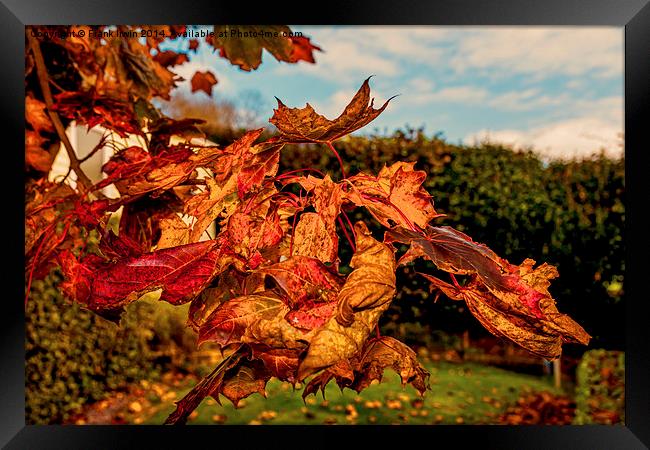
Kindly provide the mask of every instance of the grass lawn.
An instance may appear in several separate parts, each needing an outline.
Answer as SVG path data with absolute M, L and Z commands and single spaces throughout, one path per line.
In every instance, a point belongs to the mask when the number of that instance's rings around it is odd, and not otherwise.
M 189 419 L 188 424 L 382 424 L 481 424 L 496 423 L 496 419 L 506 406 L 515 402 L 520 393 L 543 390 L 560 393 L 552 387 L 550 379 L 515 373 L 497 368 L 469 363 L 457 364 L 442 362 L 430 362 L 423 365 L 431 372 L 430 384 L 432 389 L 420 397 L 415 389 L 410 386 L 402 388 L 398 375 L 387 369 L 382 383 L 370 386 L 360 394 L 346 388 L 343 394 L 333 381 L 327 387 L 324 401 L 320 394 L 307 397 L 305 404 L 301 397 L 301 389 L 294 391 L 290 384 L 273 380 L 267 384 L 267 399 L 256 393 L 244 400 L 238 410 L 224 397 L 221 407 L 211 398 L 206 398 Z M 152 397 L 148 399 L 154 407 L 154 414 L 144 419 L 144 424 L 161 424 L 174 409 L 173 400 L 166 396 L 167 400 Z M 176 388 L 177 401 L 190 390 L 194 383 Z

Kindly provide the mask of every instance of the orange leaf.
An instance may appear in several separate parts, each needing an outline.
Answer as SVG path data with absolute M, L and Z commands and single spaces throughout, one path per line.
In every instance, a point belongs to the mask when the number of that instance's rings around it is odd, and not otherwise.
M 212 96 L 212 87 L 218 82 L 215 76 L 212 72 L 208 71 L 204 72 L 197 71 L 193 76 L 191 80 L 191 91 L 195 93 L 198 89 L 204 91 L 207 95 Z
M 305 108 L 289 108 L 278 99 L 278 106 L 269 122 L 276 126 L 280 133 L 279 141 L 295 143 L 330 143 L 365 126 L 382 113 L 391 99 L 387 101 L 378 109 L 373 108 L 373 102 L 370 98 L 369 77 L 364 82 L 356 94 L 340 116 L 332 121 L 315 112 L 312 106 L 307 103 Z

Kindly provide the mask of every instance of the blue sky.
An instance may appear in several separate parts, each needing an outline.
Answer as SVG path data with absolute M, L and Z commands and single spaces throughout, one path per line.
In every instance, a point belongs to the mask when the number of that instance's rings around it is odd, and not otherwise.
M 428 134 L 440 132 L 450 141 L 471 143 L 485 138 L 519 147 L 534 146 L 540 154 L 549 157 L 568 157 L 588 154 L 604 146 L 611 155 L 620 154 L 623 128 L 623 29 L 607 27 L 368 27 L 290 26 L 295 31 L 301 31 L 325 51 L 315 53 L 316 64 L 301 62 L 294 64 L 279 63 L 268 53 L 264 52 L 262 65 L 257 71 L 244 72 L 212 52 L 207 45 L 185 65 L 175 67 L 175 71 L 188 80 L 196 70 L 211 70 L 219 81 L 212 92 L 215 98 L 236 99 L 242 92 L 256 90 L 261 95 L 265 120 L 271 116 L 276 96 L 290 107 L 303 106 L 307 102 L 329 119 L 338 116 L 366 77 L 372 74 L 371 88 L 378 104 L 395 94 L 399 94 L 382 115 L 360 132 L 391 131 L 407 124 L 416 127 L 423 126 Z M 188 82 L 183 82 L 180 89 L 188 89 Z

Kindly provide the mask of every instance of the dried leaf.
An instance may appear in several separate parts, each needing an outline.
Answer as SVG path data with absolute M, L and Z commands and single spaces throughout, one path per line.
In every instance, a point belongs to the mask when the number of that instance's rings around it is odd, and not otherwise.
M 493 335 L 506 338 L 535 354 L 547 359 L 555 359 L 560 356 L 562 342 L 580 343 L 586 345 L 591 337 L 574 321 L 569 316 L 559 313 L 552 298 L 547 290 L 549 284 L 548 280 L 558 275 L 554 267 L 544 264 L 533 270 L 534 261 L 526 260 L 519 269 L 522 282 L 539 294 L 539 306 L 544 316 L 539 317 L 527 305 L 523 304 L 516 293 L 488 289 L 479 278 L 475 278 L 472 282 L 461 288 L 449 284 L 429 275 L 424 275 L 431 283 L 432 289 L 440 289 L 450 298 L 466 301 L 470 311 Z
M 281 298 L 271 292 L 236 297 L 219 305 L 200 328 L 198 344 L 209 341 L 215 342 L 224 347 L 234 343 L 239 343 L 250 324 L 261 319 L 271 319 L 279 315 L 286 313 L 287 309 Z
M 305 108 L 289 108 L 278 99 L 278 108 L 274 110 L 274 115 L 269 121 L 276 126 L 280 133 L 279 139 L 284 142 L 299 143 L 330 143 L 365 126 L 377 117 L 387 106 L 390 99 L 378 109 L 373 108 L 373 103 L 370 99 L 369 77 L 364 83 L 340 116 L 332 121 L 315 112 L 312 106 L 307 103 Z
M 368 387 L 375 380 L 381 382 L 385 368 L 391 367 L 400 377 L 403 385 L 411 384 L 422 394 L 426 391 L 429 374 L 420 364 L 414 351 L 402 343 L 390 337 L 382 337 L 369 340 L 365 347 L 355 371 L 354 383 L 350 386 L 358 392 Z
M 292 42 L 288 36 L 291 32 L 290 27 L 278 25 L 215 25 L 214 30 L 213 46 L 220 50 L 220 55 L 244 71 L 256 70 L 262 62 L 262 50 L 266 49 L 279 61 L 292 62 Z
M 193 76 L 191 80 L 191 91 L 195 92 L 199 90 L 204 91 L 208 96 L 212 96 L 212 90 L 213 86 L 217 84 L 217 79 L 215 75 L 210 71 L 200 72 L 202 71 L 197 71 Z
M 67 282 L 61 287 L 70 297 L 92 310 L 113 309 L 130 303 L 146 293 L 162 289 L 160 300 L 176 305 L 191 301 L 220 273 L 233 261 L 224 241 L 207 241 L 159 250 L 136 257 L 125 258 L 116 262 L 99 261 L 95 258 L 75 261 L 73 256 L 67 254 L 62 266 Z
M 309 300 L 325 302 L 335 299 L 343 281 L 341 277 L 334 271 L 326 266 L 319 259 L 303 256 L 294 256 L 284 261 L 268 266 L 259 268 L 256 272 L 272 276 L 284 293 L 291 307 L 298 306 Z
M 297 379 L 301 380 L 320 370 L 332 366 L 341 360 L 348 359 L 362 350 L 366 340 L 377 324 L 380 316 L 388 307 L 395 293 L 395 271 L 396 265 L 393 251 L 386 245 L 375 240 L 363 222 L 357 222 L 355 226 L 357 249 L 350 264 L 354 269 L 341 289 L 338 298 L 339 314 L 328 321 L 322 328 L 318 329 L 311 340 L 306 355 L 299 368 Z
M 41 131 L 54 132 L 54 127 L 50 120 L 48 115 L 45 111 L 46 107 L 45 103 L 41 102 L 30 95 L 25 95 L 25 119 L 32 127 L 36 133 L 40 133 Z

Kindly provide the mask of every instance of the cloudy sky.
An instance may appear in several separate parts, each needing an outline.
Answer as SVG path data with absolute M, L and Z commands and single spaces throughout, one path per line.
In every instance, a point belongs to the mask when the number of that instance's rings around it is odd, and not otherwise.
M 303 62 L 296 64 L 278 63 L 269 53 L 264 53 L 262 66 L 256 71 L 244 72 L 215 55 L 207 45 L 188 63 L 174 69 L 187 79 L 197 70 L 211 69 L 220 81 L 213 90 L 215 97 L 236 99 L 243 91 L 259 91 L 269 118 L 275 105 L 274 95 L 290 107 L 303 106 L 307 101 L 328 118 L 337 117 L 367 76 L 372 75 L 371 88 L 379 104 L 394 94 L 400 94 L 380 117 L 365 128 L 363 132 L 390 132 L 407 124 L 416 127 L 423 126 L 428 135 L 441 132 L 448 141 L 470 143 L 487 138 L 517 146 L 532 146 L 547 157 L 566 157 L 589 154 L 604 147 L 610 155 L 620 154 L 623 128 L 623 29 L 603 27 L 360 27 L 292 26 L 293 31 L 301 31 L 325 51 L 315 53 L 316 65 Z

